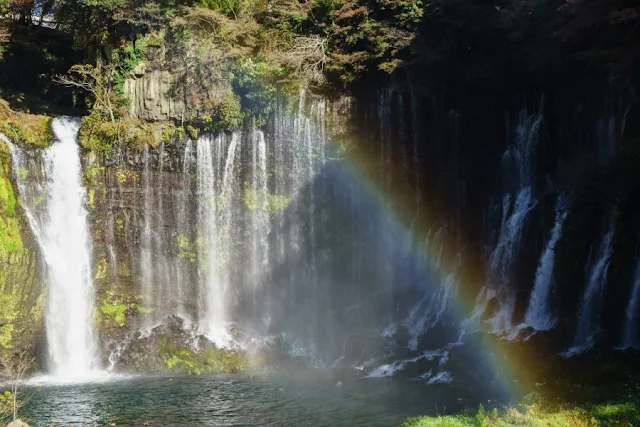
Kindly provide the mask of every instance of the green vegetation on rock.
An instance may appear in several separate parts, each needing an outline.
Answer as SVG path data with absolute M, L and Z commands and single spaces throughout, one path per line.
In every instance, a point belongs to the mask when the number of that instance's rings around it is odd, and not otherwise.
M 114 291 L 108 291 L 100 298 L 96 314 L 97 319 L 103 329 L 109 327 L 116 326 L 121 328 L 125 326 L 129 317 L 137 316 L 139 314 L 146 314 L 155 312 L 153 308 L 146 307 L 140 304 L 143 298 L 141 295 L 132 296 L 116 294 Z
M 0 142 L 0 350 L 15 347 L 17 341 L 29 342 L 37 332 L 43 309 L 43 293 L 36 275 L 35 253 L 29 250 L 24 241 L 24 235 L 23 220 L 18 210 L 18 201 L 10 178 L 10 157 L 6 146 Z
M 53 136 L 50 125 L 51 117 L 47 116 L 12 111 L 5 100 L 0 99 L 0 131 L 17 143 L 29 146 L 38 147 L 47 147 L 51 142 Z
M 168 369 L 177 372 L 193 375 L 198 375 L 208 373 L 230 373 L 244 371 L 250 369 L 261 367 L 262 363 L 261 359 L 255 355 L 250 355 L 239 351 L 220 349 L 213 344 L 209 343 L 202 349 L 197 351 L 188 348 L 178 347 L 172 343 L 165 337 L 162 337 L 159 343 L 159 351 Z
M 195 244 L 192 243 L 187 235 L 183 234 L 179 234 L 176 238 L 176 242 L 178 247 L 179 252 L 178 253 L 178 257 L 190 260 L 192 263 L 197 261 L 196 249 Z
M 201 117 L 205 124 L 203 129 L 206 131 L 218 131 L 222 130 L 231 131 L 239 127 L 242 123 L 244 116 L 239 98 L 233 94 L 229 94 L 220 102 L 214 107 L 212 116 L 206 114 Z M 190 134 L 194 132 L 191 130 Z
M 23 246 L 21 235 L 21 228 L 16 213 L 16 198 L 10 181 L 6 178 L 0 176 L 0 259 L 8 261 L 9 255 L 18 253 L 22 250 Z
M 245 188 L 243 199 L 246 207 L 251 211 L 254 211 L 265 208 L 270 213 L 274 213 L 287 209 L 291 202 L 290 197 L 286 195 L 272 194 L 266 194 L 266 202 L 264 195 L 258 191 L 250 188 Z

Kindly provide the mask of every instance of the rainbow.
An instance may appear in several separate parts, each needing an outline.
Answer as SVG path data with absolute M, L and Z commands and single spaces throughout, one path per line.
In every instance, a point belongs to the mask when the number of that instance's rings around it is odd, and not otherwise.
M 357 182 L 365 191 L 366 195 L 385 215 L 393 237 L 401 244 L 410 245 L 413 249 L 412 258 L 420 270 L 436 274 L 439 283 L 443 283 L 449 276 L 454 275 L 458 283 L 453 310 L 460 320 L 466 319 L 475 307 L 479 292 L 485 282 L 483 260 L 467 260 L 462 266 L 460 254 L 464 251 L 465 243 L 463 238 L 446 238 L 444 245 L 444 253 L 429 243 L 428 236 L 442 223 L 441 219 L 446 216 L 446 212 L 440 212 L 428 205 L 428 194 L 422 194 L 418 197 L 417 192 L 425 191 L 417 185 L 418 177 L 407 177 L 407 169 L 388 161 L 382 170 L 379 154 L 366 145 L 350 139 L 350 143 L 341 160 L 341 168 L 347 182 Z M 500 383 L 497 388 L 513 401 L 517 401 L 532 390 L 535 383 L 530 367 L 534 365 L 533 356 L 514 349 L 513 345 L 509 346 L 498 336 L 481 333 L 478 342 L 478 356 L 481 366 L 489 366 L 493 371 L 493 375 Z

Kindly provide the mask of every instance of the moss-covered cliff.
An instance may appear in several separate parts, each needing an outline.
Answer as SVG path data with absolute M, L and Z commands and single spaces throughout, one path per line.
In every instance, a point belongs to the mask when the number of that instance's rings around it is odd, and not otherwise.
M 20 204 L 12 173 L 24 173 L 24 171 L 12 171 L 9 149 L 4 143 L 0 143 L 0 352 L 6 355 L 28 348 L 35 352 L 37 340 L 42 336 L 42 319 L 44 303 L 44 285 L 41 278 L 42 264 L 38 248 L 34 241 Z

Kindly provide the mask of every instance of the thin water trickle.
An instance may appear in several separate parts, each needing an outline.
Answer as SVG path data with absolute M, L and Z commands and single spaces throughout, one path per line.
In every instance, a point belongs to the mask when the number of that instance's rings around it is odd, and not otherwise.
M 251 262 L 252 302 L 255 311 L 258 305 L 259 292 L 262 282 L 268 281 L 269 267 L 269 235 L 271 227 L 269 215 L 269 202 L 267 157 L 265 137 L 263 131 L 255 131 L 252 136 L 252 163 L 253 167 L 251 197 L 252 204 L 249 208 L 251 221 Z M 262 301 L 266 307 L 262 320 L 263 326 L 268 329 L 269 323 L 269 301 Z
M 640 320 L 640 258 L 636 260 L 636 265 L 633 276 L 631 295 L 629 302 L 626 309 L 626 319 L 624 327 L 623 342 L 622 348 L 640 348 L 640 330 L 639 326 Z
M 615 230 L 617 215 L 617 211 L 615 207 L 612 213 L 608 230 L 596 248 L 592 252 L 589 258 L 586 271 L 586 287 L 578 313 L 578 323 L 574 339 L 573 346 L 564 353 L 565 356 L 571 356 L 582 352 L 588 349 L 595 344 L 595 336 L 600 326 L 601 295 L 607 282 L 607 276 L 613 249 L 613 239 L 615 235 Z
M 555 223 L 548 241 L 542 253 L 536 273 L 535 280 L 524 322 L 527 325 L 537 330 L 542 331 L 548 330 L 552 328 L 556 322 L 556 318 L 551 312 L 550 301 L 552 288 L 554 283 L 553 278 L 555 259 L 555 247 L 561 236 L 562 228 L 568 213 L 566 199 L 564 195 L 560 194 L 556 203 Z

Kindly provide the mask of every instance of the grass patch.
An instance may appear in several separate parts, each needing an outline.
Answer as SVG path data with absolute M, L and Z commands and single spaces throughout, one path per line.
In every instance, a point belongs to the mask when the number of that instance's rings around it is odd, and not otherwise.
M 629 401 L 625 402 L 610 402 L 601 404 L 580 406 L 556 405 L 545 407 L 539 404 L 534 404 L 497 408 L 487 412 L 481 405 L 475 415 L 430 416 L 411 418 L 401 425 L 401 427 L 506 427 L 510 426 L 529 427 L 570 427 L 593 426 L 610 426 L 629 427 L 640 426 L 640 405 L 638 401 Z

